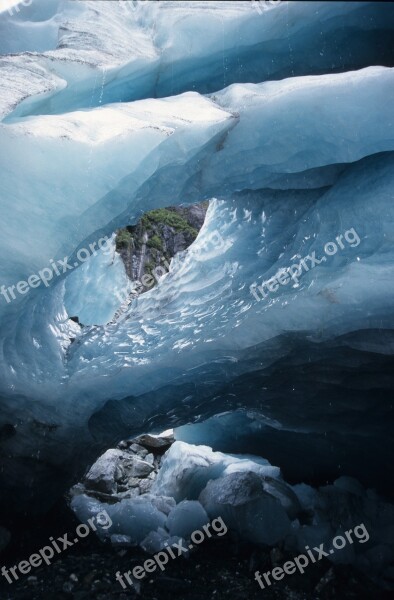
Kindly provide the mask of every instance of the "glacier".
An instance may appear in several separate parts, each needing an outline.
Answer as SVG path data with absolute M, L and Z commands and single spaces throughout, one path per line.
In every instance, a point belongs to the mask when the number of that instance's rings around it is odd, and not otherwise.
M 254 456 L 280 470 L 289 486 L 327 486 L 347 475 L 391 498 L 393 364 L 394 222 L 394 59 L 392 47 L 394 5 L 381 2 L 279 2 L 260 12 L 249 2 L 137 2 L 37 0 L 13 13 L 0 11 L 0 199 L 1 203 L 0 240 L 0 392 L 2 408 L 0 418 L 1 486 L 6 492 L 0 502 L 5 511 L 46 512 L 104 450 L 137 433 L 177 427 L 179 443 L 212 448 L 211 452 Z M 205 201 L 210 202 L 205 224 L 190 249 L 174 258 L 156 287 L 131 301 L 117 320 L 112 318 L 132 289 L 114 245 L 113 233 L 155 208 Z M 335 242 L 337 250 L 313 268 L 263 297 L 252 292 L 307 256 L 323 257 L 324 249 Z M 69 266 L 43 283 L 18 292 L 18 284 L 66 259 Z M 166 483 L 159 493 L 183 501 L 198 501 Z M 105 237 L 109 247 L 81 261 L 83 251 Z M 162 530 L 166 523 L 161 511 L 152 504 L 151 516 Z M 137 540 L 141 542 L 149 535 L 151 522 Z M 112 535 L 131 535 L 127 525 Z M 168 461 L 169 480 L 177 468 Z

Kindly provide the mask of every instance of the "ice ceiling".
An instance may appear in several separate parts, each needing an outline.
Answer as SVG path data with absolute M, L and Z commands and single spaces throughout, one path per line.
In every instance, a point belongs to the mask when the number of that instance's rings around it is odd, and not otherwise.
M 394 94 L 393 5 L 377 2 L 282 2 L 258 12 L 249 2 L 139 2 L 133 11 L 129 2 L 36 0 L 13 15 L 0 13 L 1 88 L 0 93 L 0 219 L 1 285 L 12 286 L 67 256 L 72 266 L 78 251 L 156 207 L 211 200 L 206 222 L 190 251 L 174 260 L 170 271 L 156 288 L 135 300 L 116 324 L 81 328 L 69 319 L 71 307 L 87 307 L 100 323 L 116 309 L 115 292 L 127 286 L 120 261 L 103 254 L 8 303 L 0 296 L 0 353 L 2 485 L 17 489 L 21 482 L 45 482 L 47 495 L 86 464 L 89 454 L 128 433 L 198 421 L 225 410 L 241 410 L 228 436 L 243 427 L 244 409 L 261 425 L 258 449 L 294 479 L 348 473 L 381 487 L 388 464 L 393 382 L 394 208 Z M 357 247 L 346 244 L 335 255 L 258 302 L 249 287 L 265 282 L 282 269 L 314 252 L 321 257 L 324 246 L 352 228 L 361 239 Z

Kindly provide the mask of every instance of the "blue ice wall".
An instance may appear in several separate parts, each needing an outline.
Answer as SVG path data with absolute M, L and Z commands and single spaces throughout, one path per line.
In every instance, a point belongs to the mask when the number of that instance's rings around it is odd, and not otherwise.
M 161 428 L 209 416 L 227 408 L 268 409 L 270 418 L 300 431 L 300 413 L 317 438 L 323 439 L 321 425 L 340 416 L 347 388 L 356 409 L 345 423 L 349 431 L 363 409 L 370 441 L 386 433 L 385 397 L 393 387 L 387 362 L 393 355 L 393 244 L 394 78 L 389 40 L 393 29 L 393 6 L 382 3 L 283 2 L 260 13 L 249 3 L 195 3 L 193 10 L 170 3 L 144 3 L 134 12 L 124 3 L 65 3 L 22 8 L 15 19 L 6 13 L 0 14 L 2 88 L 0 92 L 0 182 L 1 319 L 0 380 L 3 408 L 1 424 L 18 423 L 18 434 L 2 442 L 16 484 L 29 471 L 24 458 L 34 456 L 56 470 L 59 466 L 72 470 L 77 454 L 123 432 L 122 423 L 136 430 L 149 423 Z M 133 301 L 120 322 L 105 326 L 127 284 L 119 257 L 99 256 L 34 285 L 21 283 L 66 259 L 73 266 L 80 250 L 139 218 L 149 208 L 211 200 L 205 227 L 187 252 L 175 258 L 159 286 Z M 275 396 L 275 374 L 283 373 L 283 364 L 311 377 L 318 372 L 325 403 L 333 409 L 330 417 L 312 408 L 311 396 L 299 392 L 295 401 L 285 386 Z M 372 421 L 374 407 L 362 394 L 378 385 L 379 423 Z M 341 378 L 338 403 L 330 392 L 342 369 L 349 379 Z M 81 329 L 68 318 L 75 312 L 88 327 Z M 268 376 L 270 391 L 263 385 Z

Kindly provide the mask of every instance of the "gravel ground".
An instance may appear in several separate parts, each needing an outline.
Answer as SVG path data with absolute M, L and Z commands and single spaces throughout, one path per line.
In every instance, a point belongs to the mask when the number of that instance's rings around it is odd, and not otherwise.
M 255 600 L 259 599 L 314 600 L 342 599 L 375 600 L 394 598 L 393 594 L 382 591 L 350 567 L 333 567 L 330 563 L 322 561 L 308 567 L 306 574 L 289 576 L 262 591 L 254 579 L 254 573 L 258 568 L 262 574 L 292 557 L 281 554 L 279 550 L 269 551 L 246 545 L 240 545 L 228 537 L 205 542 L 187 558 L 180 557 L 169 561 L 164 572 L 153 573 L 141 582 L 138 589 L 133 588 L 123 589 L 115 577 L 117 571 L 123 573 L 144 562 L 149 557 L 140 550 L 126 549 L 115 549 L 99 542 L 95 536 L 90 536 L 58 556 L 50 566 L 35 568 L 29 575 L 21 576 L 19 581 L 8 585 L 3 577 L 0 586 L 0 600 L 127 600 L 132 599 L 145 600 L 169 600 L 175 598 L 182 600 Z M 11 561 L 1 561 L 9 567 L 18 563 L 18 559 Z M 25 554 L 20 560 L 28 558 L 29 554 Z M 35 551 L 42 546 L 37 544 Z

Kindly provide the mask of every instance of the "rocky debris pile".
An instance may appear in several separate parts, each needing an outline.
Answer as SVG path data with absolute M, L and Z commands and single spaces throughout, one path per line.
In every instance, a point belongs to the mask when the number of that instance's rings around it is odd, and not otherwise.
M 391 533 L 394 525 L 394 514 L 392 507 L 371 490 L 365 490 L 358 481 L 349 477 L 340 477 L 331 484 L 317 489 L 302 483 L 291 486 L 284 481 L 278 467 L 272 465 L 264 458 L 252 455 L 233 455 L 215 451 L 208 446 L 187 444 L 170 436 L 145 435 L 121 442 L 118 448 L 109 450 L 96 461 L 81 484 L 74 487 L 71 507 L 81 521 L 85 522 L 100 511 L 106 510 L 113 522 L 106 532 L 97 534 L 103 539 L 108 538 L 114 546 L 139 546 L 152 555 L 175 541 L 183 540 L 187 548 L 193 533 L 215 519 L 221 519 L 225 526 L 228 539 L 263 547 L 276 548 L 286 556 L 296 556 L 304 553 L 306 547 L 322 547 L 329 563 L 353 565 L 372 578 L 388 586 L 392 585 L 392 564 L 394 553 Z M 347 543 L 344 534 L 349 530 L 356 532 L 353 542 Z M 339 535 L 341 546 L 334 545 Z
M 262 544 L 275 544 L 291 532 L 291 521 L 302 514 L 302 509 L 295 494 L 287 484 L 281 480 L 279 469 L 260 457 L 225 455 L 206 446 L 195 446 L 175 440 L 171 432 L 165 435 L 154 436 L 147 434 L 120 442 L 117 448 L 107 450 L 92 466 L 81 483 L 72 488 L 72 507 L 82 522 L 100 510 L 106 510 L 115 524 L 100 537 L 108 537 L 115 546 L 139 545 L 148 552 L 155 553 L 172 539 L 188 540 L 192 533 L 220 516 L 228 525 L 232 532 L 249 541 Z M 255 516 L 261 513 L 265 515 L 256 525 Z
M 149 492 L 158 473 L 163 454 L 171 445 L 175 441 L 171 433 L 163 436 L 157 436 L 145 434 L 138 437 L 120 442 L 117 448 L 107 450 L 94 464 L 85 476 L 82 483 L 72 489 L 73 494 L 84 493 L 99 500 L 112 503 L 129 498 L 134 498 L 142 494 Z

